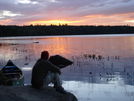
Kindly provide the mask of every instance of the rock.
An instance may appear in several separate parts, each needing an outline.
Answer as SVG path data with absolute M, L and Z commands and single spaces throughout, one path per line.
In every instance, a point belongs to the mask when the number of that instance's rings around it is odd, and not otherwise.
M 77 98 L 72 94 L 68 92 L 69 93 L 63 94 L 61 93 L 56 91 L 55 89 L 51 87 L 47 87 L 43 89 L 36 89 L 30 86 L 0 86 L 0 101 L 77 101 Z

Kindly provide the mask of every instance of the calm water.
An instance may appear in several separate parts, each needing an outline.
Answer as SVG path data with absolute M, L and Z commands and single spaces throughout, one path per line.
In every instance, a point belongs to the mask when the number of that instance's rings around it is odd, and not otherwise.
M 45 50 L 49 51 L 50 55 L 54 55 L 58 54 L 67 58 L 73 61 L 75 63 L 72 65 L 62 69 L 62 73 L 61 77 L 63 81 L 63 85 L 66 90 L 72 93 L 77 97 L 79 101 L 116 101 L 134 101 L 134 44 L 134 35 L 109 35 L 111 36 L 104 35 L 99 36 L 66 36 L 32 37 L 14 37 L 0 38 L 0 70 L 10 58 L 16 65 L 22 69 L 25 75 L 25 84 L 30 84 L 31 74 L 31 70 L 34 64 L 39 57 L 40 59 L 40 53 Z

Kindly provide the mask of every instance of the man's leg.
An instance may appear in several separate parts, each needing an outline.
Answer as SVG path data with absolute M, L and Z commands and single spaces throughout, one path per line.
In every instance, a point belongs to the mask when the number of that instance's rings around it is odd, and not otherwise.
M 59 76 L 59 73 L 53 73 L 49 71 L 45 79 L 44 78 L 44 83 L 43 87 L 45 87 L 49 85 L 51 83 L 53 83 L 55 88 L 56 88 L 56 90 L 65 94 L 67 92 L 63 89 L 61 80 Z
M 44 85 L 45 87 L 49 85 L 51 83 L 53 83 L 55 87 L 61 87 L 62 83 L 58 73 L 54 73 L 49 71 L 45 79 L 44 80 Z

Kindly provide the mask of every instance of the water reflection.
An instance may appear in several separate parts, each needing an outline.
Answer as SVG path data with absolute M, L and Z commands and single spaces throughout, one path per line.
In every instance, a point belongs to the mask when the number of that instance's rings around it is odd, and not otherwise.
M 94 84 L 86 82 L 85 84 L 85 82 L 75 81 L 64 81 L 63 86 L 64 84 L 64 87 L 74 94 L 80 97 L 77 99 L 80 101 L 132 101 L 134 100 L 134 96 L 133 87 L 131 86 L 127 86 L 127 87 L 122 85 L 121 87 L 121 85 L 113 84 Z M 128 90 L 129 88 L 129 92 Z
M 73 65 L 67 67 L 62 69 L 62 74 L 61 76 L 64 81 L 63 86 L 69 91 L 75 94 L 79 99 L 79 101 L 90 101 L 88 100 L 97 101 L 104 100 L 113 101 L 117 100 L 134 101 L 134 96 L 133 98 L 134 93 L 132 90 L 134 87 L 134 60 L 134 36 L 79 36 L 75 36 L 71 37 L 69 36 L 63 37 L 58 37 L 33 37 L 11 38 L 0 39 L 0 69 L 5 65 L 8 59 L 11 59 L 16 65 L 22 69 L 25 75 L 25 83 L 30 85 L 31 75 L 31 71 L 34 64 L 36 60 L 40 57 L 40 53 L 45 50 L 48 50 L 50 53 L 50 55 L 54 55 L 58 54 L 63 56 L 73 61 Z
M 131 66 L 125 66 L 127 65 L 123 63 L 121 58 L 118 56 L 109 57 L 108 55 L 108 57 L 104 57 L 100 55 L 99 54 L 96 58 L 95 54 L 91 55 L 92 54 L 87 55 L 89 54 L 84 55 L 86 54 L 82 55 L 84 56 L 80 55 L 82 56 L 73 57 L 73 60 L 74 64 L 70 67 L 70 69 L 71 67 L 70 72 L 72 72 L 72 76 L 75 71 L 75 75 L 83 77 L 88 77 L 89 79 L 89 81 L 87 82 L 94 83 L 110 83 L 116 81 L 123 82 L 123 84 L 134 85 L 134 70 L 133 65 Z M 66 72 L 65 70 L 65 73 L 67 76 Z M 71 73 L 68 74 L 71 75 Z M 101 56 L 102 58 L 99 57 Z

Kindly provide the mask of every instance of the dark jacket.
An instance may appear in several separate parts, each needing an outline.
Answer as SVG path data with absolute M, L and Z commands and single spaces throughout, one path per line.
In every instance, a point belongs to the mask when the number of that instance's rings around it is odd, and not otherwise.
M 39 89 L 43 84 L 43 80 L 46 76 L 48 72 L 49 71 L 57 73 L 61 73 L 59 68 L 58 67 L 54 65 L 50 62 L 48 60 L 41 59 L 37 60 L 37 61 L 34 66 L 32 70 L 32 75 L 31 82 L 32 86 Z

